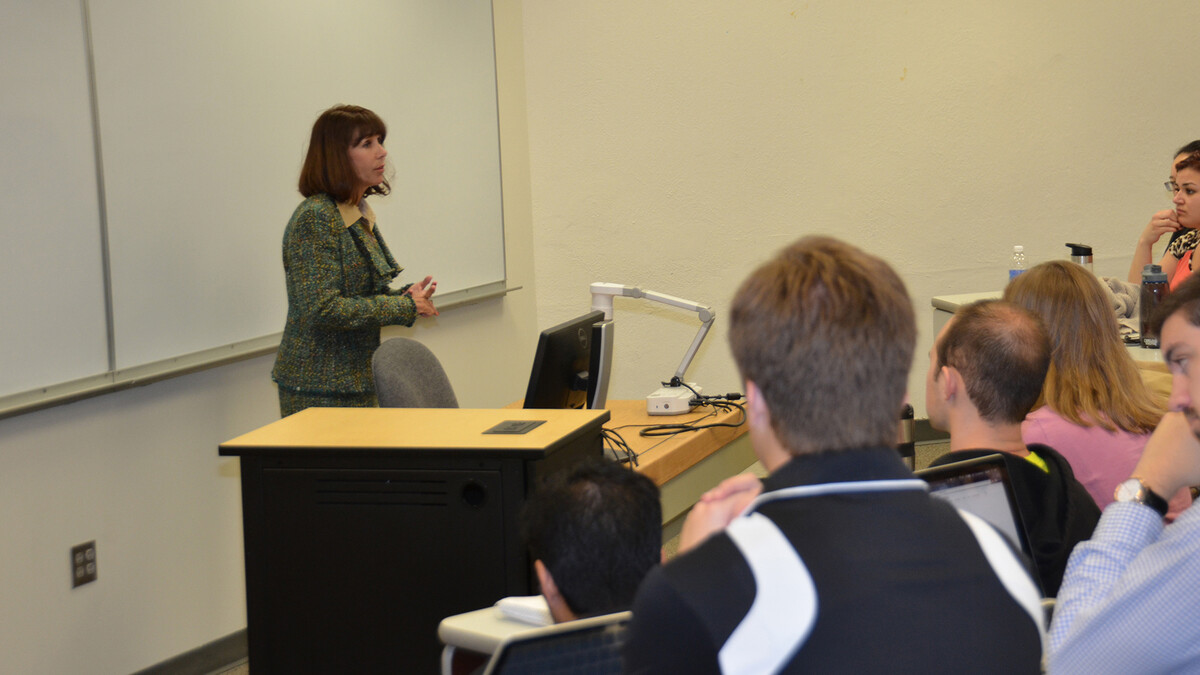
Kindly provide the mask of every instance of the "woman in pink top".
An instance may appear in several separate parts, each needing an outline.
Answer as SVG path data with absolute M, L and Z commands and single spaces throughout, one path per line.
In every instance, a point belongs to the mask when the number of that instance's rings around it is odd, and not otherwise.
M 1102 509 L 1112 502 L 1116 485 L 1130 476 L 1150 435 L 1163 414 L 1166 402 L 1148 390 L 1120 338 L 1115 314 L 1097 278 L 1076 263 L 1053 261 L 1036 266 L 1015 278 L 1004 291 L 1004 299 L 1025 307 L 1042 318 L 1051 340 L 1051 362 L 1037 406 L 1021 426 L 1024 443 L 1042 443 L 1055 449 L 1067 459 L 1075 474 Z M 1191 504 L 1190 492 L 1184 489 L 1170 500 L 1169 520 Z

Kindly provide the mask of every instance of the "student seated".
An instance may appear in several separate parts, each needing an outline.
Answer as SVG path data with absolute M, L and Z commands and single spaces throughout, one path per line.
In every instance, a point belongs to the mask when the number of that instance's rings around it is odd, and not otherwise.
M 1158 263 L 1169 278 L 1170 287 L 1174 289 L 1191 275 L 1197 267 L 1192 260 L 1200 235 L 1196 228 L 1200 227 L 1200 209 L 1196 208 L 1197 187 L 1200 183 L 1200 139 L 1190 143 L 1177 150 L 1171 163 L 1169 180 L 1165 184 L 1172 199 L 1173 208 L 1156 212 L 1140 234 L 1134 251 L 1128 276 L 1129 283 L 1139 284 L 1144 266 L 1153 262 L 1153 247 L 1165 233 L 1171 234 L 1166 250 Z
M 1138 368 L 1119 337 L 1117 321 L 1099 280 L 1082 266 L 1066 261 L 1051 261 L 1036 266 L 1014 279 L 1005 289 L 1003 298 L 1040 316 L 1050 338 L 1052 361 L 1036 405 L 1021 424 L 1024 443 L 1049 445 L 1068 460 L 1076 476 L 1102 510 L 1113 500 L 1113 492 L 1119 482 L 1126 479 L 1141 455 L 1148 438 L 1165 411 L 1166 402 L 1147 387 Z M 1191 504 L 1190 490 L 1183 489 L 1171 499 L 1167 518 L 1172 519 Z
M 560 622 L 628 610 L 638 586 L 648 571 L 662 560 L 662 512 L 658 488 L 648 477 L 613 462 L 597 461 L 582 463 L 570 469 L 553 474 L 535 490 L 522 512 L 522 532 L 529 549 L 541 589 L 555 621 Z
M 805 237 L 750 274 L 732 301 L 729 341 L 745 386 L 749 433 L 756 456 L 771 474 L 762 482 L 745 476 L 729 481 L 691 509 L 681 537 L 681 554 L 649 573 L 638 592 L 625 649 L 627 673 L 702 673 L 953 672 L 996 673 L 1039 672 L 1043 616 L 1036 587 L 1019 557 L 992 527 L 931 496 L 925 483 L 910 472 L 895 448 L 896 420 L 903 403 L 916 337 L 913 307 L 902 281 L 886 263 L 845 243 L 826 237 Z
M 1050 344 L 1041 319 L 1017 305 L 999 301 L 981 301 L 960 308 L 937 336 L 926 380 L 926 402 L 930 425 L 950 433 L 950 451 L 930 464 L 934 466 L 1003 452 L 1029 539 L 1043 592 L 1050 598 L 1057 593 L 1070 552 L 1079 541 L 1089 538 L 1101 512 L 1083 485 L 1076 480 L 1069 462 L 1049 446 L 1024 444 L 1021 423 L 1038 398 L 1050 361 Z
M 1200 279 L 1192 277 L 1171 294 L 1159 311 L 1162 351 L 1174 377 L 1169 412 L 1160 422 L 1132 473 L 1115 494 L 1116 501 L 1106 509 L 1091 539 L 1080 544 L 1072 554 L 1059 596 L 1050 635 L 1049 673 L 1200 673 L 1200 622 L 1195 621 L 1195 610 L 1200 604 L 1200 508 L 1194 505 L 1183 512 L 1172 524 L 1164 526 L 1165 497 L 1186 486 L 1200 484 L 1200 319 Z

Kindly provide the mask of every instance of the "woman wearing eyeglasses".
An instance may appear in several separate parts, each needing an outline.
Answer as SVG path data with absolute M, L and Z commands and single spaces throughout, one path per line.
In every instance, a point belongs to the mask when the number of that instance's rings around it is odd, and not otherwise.
M 1140 283 L 1143 267 L 1153 262 L 1153 247 L 1163 235 L 1169 232 L 1172 236 L 1159 264 L 1167 275 L 1173 288 L 1187 278 L 1193 267 L 1191 258 L 1200 238 L 1200 198 L 1196 198 L 1200 191 L 1200 139 L 1179 149 L 1173 158 L 1169 182 L 1164 185 L 1172 195 L 1175 208 L 1155 213 L 1139 237 L 1128 275 L 1128 282 L 1136 284 Z

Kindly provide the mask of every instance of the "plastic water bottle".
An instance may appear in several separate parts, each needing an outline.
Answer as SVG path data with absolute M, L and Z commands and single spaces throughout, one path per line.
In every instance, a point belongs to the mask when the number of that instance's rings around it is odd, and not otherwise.
M 1009 279 L 1010 281 L 1018 275 L 1022 273 L 1026 270 L 1026 265 L 1024 249 L 1020 244 L 1013 247 L 1013 252 L 1009 272 Z
M 1139 306 L 1141 338 L 1142 347 L 1156 349 L 1160 347 L 1159 326 L 1152 325 L 1150 320 L 1155 310 L 1169 292 L 1167 276 L 1158 264 L 1148 264 L 1143 267 Z

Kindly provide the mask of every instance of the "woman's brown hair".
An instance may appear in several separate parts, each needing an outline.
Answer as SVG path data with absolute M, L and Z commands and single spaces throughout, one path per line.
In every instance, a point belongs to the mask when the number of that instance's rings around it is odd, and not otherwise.
M 381 184 L 368 187 L 363 194 L 358 194 L 359 184 L 349 158 L 349 149 L 363 139 L 378 135 L 382 143 L 386 135 L 386 126 L 380 117 L 366 108 L 350 105 L 337 105 L 323 112 L 314 123 L 306 156 L 299 179 L 299 192 L 306 197 L 323 193 L 328 194 L 339 202 L 355 203 L 363 197 L 374 194 L 387 195 L 391 190 L 386 178 Z
M 1083 267 L 1070 262 L 1052 261 L 1036 266 L 1015 278 L 1004 291 L 1003 298 L 1028 309 L 1042 318 L 1051 340 L 1051 362 L 1039 400 L 1067 420 L 1081 426 L 1099 426 L 1110 431 L 1122 430 L 1133 433 L 1148 433 L 1156 427 L 1165 409 L 1165 403 L 1146 386 L 1120 338 L 1115 312 L 1100 282 Z

